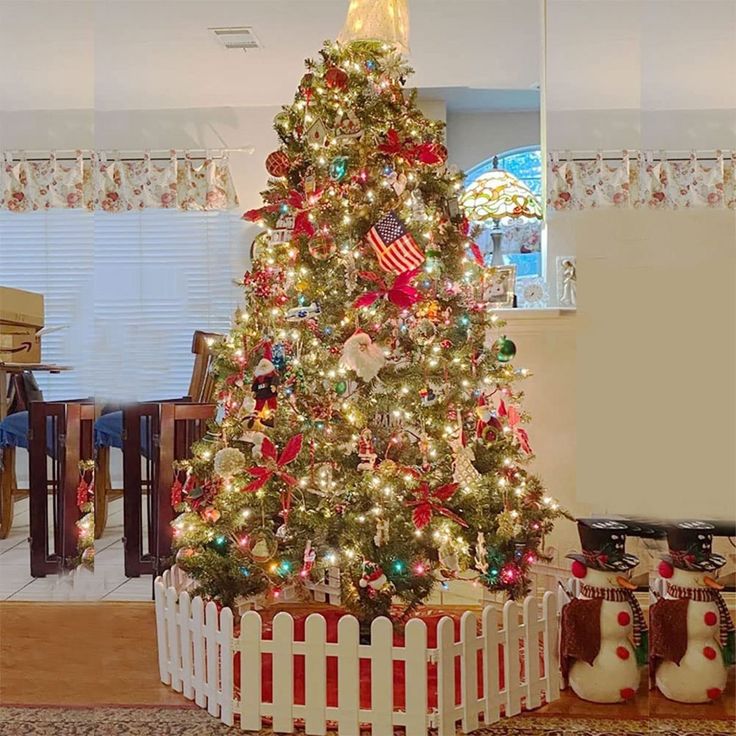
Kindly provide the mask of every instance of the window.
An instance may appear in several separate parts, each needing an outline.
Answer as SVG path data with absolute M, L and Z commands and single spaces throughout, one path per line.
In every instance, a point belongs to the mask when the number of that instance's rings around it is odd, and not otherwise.
M 149 209 L 118 214 L 72 210 L 53 210 L 26 214 L 0 213 L 0 284 L 38 291 L 46 296 L 46 322 L 49 326 L 66 325 L 65 329 L 42 338 L 43 361 L 73 365 L 74 371 L 53 376 L 37 375 L 47 399 L 77 398 L 92 395 L 107 399 L 134 400 L 174 397 L 187 392 L 192 367 L 191 340 L 194 329 L 228 331 L 231 315 L 243 294 L 233 281 L 241 277 L 247 265 L 248 244 L 245 225 L 236 212 L 185 212 L 178 210 Z
M 515 176 L 527 186 L 537 197 L 541 197 L 542 193 L 541 178 L 542 174 L 541 157 L 541 150 L 539 146 L 530 146 L 508 150 L 498 154 L 498 167 L 507 171 Z M 490 158 L 470 169 L 466 174 L 466 184 L 470 183 L 480 176 L 493 168 L 493 155 Z
M 541 243 L 542 239 L 542 223 L 535 220 L 520 219 L 503 223 L 504 232 L 503 249 L 505 262 L 516 265 L 518 277 L 536 277 L 542 275 Z M 532 191 L 538 198 L 542 198 L 542 162 L 540 146 L 529 146 L 507 150 L 498 154 L 498 168 L 503 169 L 514 175 Z M 493 168 L 493 155 L 467 171 L 465 181 L 467 186 L 480 176 Z M 480 247 L 486 250 L 490 249 L 490 235 L 486 229 L 478 239 Z

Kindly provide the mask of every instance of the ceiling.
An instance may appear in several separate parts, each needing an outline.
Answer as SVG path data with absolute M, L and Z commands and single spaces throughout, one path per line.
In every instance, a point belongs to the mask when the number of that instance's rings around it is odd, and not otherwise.
M 0 0 L 0 68 L 5 70 L 0 80 L 0 110 L 71 109 L 123 110 L 144 109 L 271 106 L 290 101 L 303 70 L 303 59 L 317 53 L 324 39 L 335 37 L 341 28 L 349 0 Z M 539 81 L 540 39 L 539 0 L 410 0 L 412 65 L 418 70 L 410 85 L 438 89 L 435 98 L 447 94 L 450 106 L 468 107 L 468 92 L 446 89 L 460 87 L 477 90 L 528 91 Z M 208 27 L 252 25 L 264 48 L 247 53 L 220 47 Z M 478 105 L 501 105 L 487 96 Z

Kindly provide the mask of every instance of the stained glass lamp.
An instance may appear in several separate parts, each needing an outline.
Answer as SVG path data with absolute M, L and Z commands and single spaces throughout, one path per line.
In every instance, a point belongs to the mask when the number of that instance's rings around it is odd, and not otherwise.
M 503 232 L 500 226 L 503 219 L 510 218 L 519 218 L 542 219 L 542 209 L 539 201 L 530 189 L 509 172 L 498 168 L 498 159 L 494 156 L 493 169 L 478 177 L 465 191 L 460 199 L 460 203 L 469 220 L 479 223 L 489 223 L 492 228 L 490 232 L 493 244 L 492 265 L 504 265 L 501 248 Z
M 403 54 L 407 55 L 409 51 L 409 20 L 407 0 L 351 0 L 346 21 L 338 39 L 342 43 L 365 40 L 383 42 L 394 46 Z

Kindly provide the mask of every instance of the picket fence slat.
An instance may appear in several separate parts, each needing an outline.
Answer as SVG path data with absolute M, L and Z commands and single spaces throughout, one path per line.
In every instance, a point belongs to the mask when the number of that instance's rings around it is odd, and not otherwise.
M 480 630 L 475 613 L 465 612 L 460 619 L 460 637 L 455 641 L 455 621 L 445 616 L 438 623 L 436 648 L 427 648 L 428 628 L 422 619 L 412 619 L 405 625 L 403 646 L 393 645 L 394 628 L 390 620 L 381 617 L 372 623 L 370 643 L 361 644 L 359 622 L 351 615 L 340 617 L 336 642 L 326 642 L 326 619 L 316 612 L 306 619 L 304 641 L 294 641 L 294 616 L 282 611 L 274 616 L 271 634 L 266 640 L 261 614 L 250 610 L 240 618 L 240 632 L 235 638 L 233 612 L 208 603 L 175 585 L 181 578 L 174 571 L 156 579 L 154 589 L 160 679 L 231 727 L 238 713 L 242 731 L 260 731 L 263 718 L 271 718 L 274 733 L 294 733 L 299 721 L 309 736 L 324 736 L 329 726 L 341 736 L 356 736 L 362 724 L 370 724 L 374 736 L 393 736 L 396 727 L 404 727 L 406 736 L 427 736 L 433 727 L 439 736 L 455 736 L 458 721 L 463 734 L 479 729 L 481 713 L 486 727 L 504 718 L 520 713 L 523 705 L 528 710 L 559 698 L 560 678 L 559 670 L 557 594 L 547 591 L 540 602 L 529 596 L 522 605 L 507 601 L 501 615 L 496 607 L 488 606 L 482 611 Z M 305 656 L 305 704 L 294 704 L 294 656 Z M 360 707 L 360 659 L 371 661 L 371 706 Z M 394 663 L 404 661 L 405 703 L 403 711 L 394 710 Z M 271 653 L 273 689 L 272 703 L 262 702 L 262 655 Z M 337 659 L 337 705 L 327 706 L 327 657 Z M 428 697 L 428 662 L 437 664 L 437 707 L 430 712 Z M 239 655 L 240 693 L 234 689 L 235 653 Z M 500 688 L 500 659 L 504 670 L 504 687 Z M 456 687 L 459 683 L 460 700 L 456 703 Z M 458 659 L 460 681 L 456 684 Z M 482 677 L 482 695 L 477 692 Z
M 405 718 L 406 736 L 426 736 L 428 723 L 427 646 L 427 631 L 425 623 L 418 619 L 413 619 L 407 623 L 405 631 L 405 694 L 406 711 Z
M 523 610 L 524 614 L 524 653 L 526 696 L 526 709 L 538 708 L 541 704 L 541 686 L 539 660 L 539 634 L 542 629 L 543 623 L 539 618 L 539 609 L 536 598 L 528 597 L 524 602 Z
M 259 731 L 261 727 L 261 705 L 262 695 L 261 672 L 261 642 L 262 632 L 260 615 L 254 611 L 249 611 L 241 617 L 240 650 L 240 710 L 241 726 L 243 730 Z
M 338 623 L 338 703 L 337 720 L 339 736 L 351 736 L 359 733 L 360 680 L 359 663 L 359 643 L 360 639 L 359 624 L 356 618 L 352 616 L 343 616 Z
M 483 700 L 484 722 L 487 726 L 500 720 L 500 707 L 503 697 L 500 691 L 499 672 L 499 662 L 498 647 L 501 641 L 498 611 L 489 606 L 484 609 L 482 618 L 483 654 L 483 679 L 484 693 Z
M 165 578 L 161 579 L 157 579 L 154 585 L 154 596 L 156 617 L 157 639 L 157 651 L 158 655 L 159 671 L 161 682 L 168 685 L 171 681 L 169 670 L 168 658 L 170 649 L 167 633 L 168 611 L 166 604 L 167 590 L 165 583 Z
M 318 614 L 312 614 L 306 619 L 305 630 L 305 642 L 306 646 L 305 663 L 305 731 L 308 736 L 326 736 L 326 659 L 325 652 L 326 630 L 326 620 Z
M 371 688 L 372 736 L 392 736 L 393 695 L 393 627 L 390 620 L 383 616 L 374 620 L 371 625 Z
M 476 616 L 470 612 L 465 612 L 461 618 L 460 627 L 460 637 L 462 645 L 461 689 L 462 719 L 462 728 L 465 733 L 469 733 L 478 728 L 477 691 L 477 668 L 475 664 L 477 658 L 476 631 Z
M 294 637 L 294 620 L 287 612 L 280 612 L 273 619 L 273 672 L 279 672 L 278 679 L 274 678 L 273 699 L 273 731 L 277 733 L 289 733 L 293 731 L 294 723 L 292 709 L 294 697 L 293 692 L 293 653 L 292 649 Z
M 544 668 L 545 674 L 544 678 L 545 696 L 548 703 L 560 698 L 560 688 L 559 651 L 557 605 L 556 597 L 553 592 L 548 591 L 544 593 L 543 602 L 544 629 L 543 644 Z
M 193 651 L 194 667 L 194 674 L 193 683 L 195 694 L 195 703 L 203 709 L 206 705 L 205 647 L 204 634 L 204 600 L 200 597 L 195 597 L 191 605 L 192 620 L 191 621 L 191 631 Z
M 234 686 L 232 648 L 234 623 L 232 609 L 224 608 L 220 618 L 220 636 L 219 641 L 221 689 L 219 695 L 219 700 L 221 707 L 221 721 L 228 726 L 234 725 L 233 699 L 232 695 Z
M 438 651 L 437 676 L 438 723 L 437 724 L 438 736 L 454 736 L 455 732 L 455 671 L 454 628 L 453 621 L 448 617 L 443 617 L 438 624 L 437 633 L 437 647 Z
M 169 664 L 170 682 L 172 689 L 178 692 L 182 691 L 180 652 L 179 644 L 180 640 L 178 628 L 177 607 L 178 596 L 176 590 L 172 587 L 168 587 L 166 595 L 166 606 L 170 613 L 168 619 L 167 636 L 169 647 L 169 655 L 168 660 Z
M 505 716 L 507 717 L 519 714 L 521 709 L 520 667 L 519 656 L 520 627 L 518 620 L 518 605 L 512 601 L 507 601 L 503 610 L 503 618 L 505 634 L 504 653 L 504 673 L 506 696 Z

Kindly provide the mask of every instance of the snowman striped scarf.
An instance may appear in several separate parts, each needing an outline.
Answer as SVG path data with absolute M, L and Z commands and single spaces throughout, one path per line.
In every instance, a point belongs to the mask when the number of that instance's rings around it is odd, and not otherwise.
M 729 633 L 735 631 L 735 627 L 726 603 L 720 593 L 716 590 L 705 588 L 691 588 L 679 586 L 667 582 L 667 594 L 676 599 L 687 599 L 699 602 L 714 602 L 718 608 L 720 624 L 719 639 L 721 646 L 727 647 Z
M 583 583 L 580 587 L 580 595 L 585 598 L 600 598 L 608 601 L 617 602 L 625 602 L 630 605 L 633 615 L 633 634 L 634 644 L 637 648 L 641 642 L 643 632 L 646 632 L 647 628 L 644 616 L 641 607 L 632 592 L 621 588 L 600 588 L 587 585 Z

